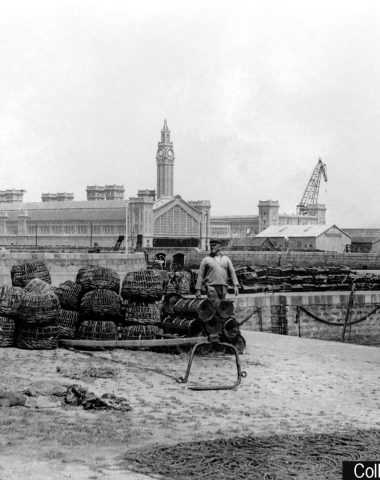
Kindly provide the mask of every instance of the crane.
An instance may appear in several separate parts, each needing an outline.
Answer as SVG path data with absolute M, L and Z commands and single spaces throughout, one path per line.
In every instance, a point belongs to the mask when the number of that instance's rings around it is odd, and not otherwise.
M 316 205 L 318 202 L 318 197 L 321 178 L 323 174 L 324 181 L 327 182 L 327 175 L 326 164 L 319 158 L 318 162 L 313 171 L 300 202 L 297 206 L 297 214 L 304 215 L 308 213 L 308 208 L 312 205 Z

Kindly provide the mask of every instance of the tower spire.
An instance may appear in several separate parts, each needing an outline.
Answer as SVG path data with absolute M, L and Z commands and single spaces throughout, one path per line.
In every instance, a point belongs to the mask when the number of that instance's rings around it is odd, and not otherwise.
M 170 131 L 168 127 L 166 117 L 164 120 L 164 124 L 163 128 L 161 132 L 161 142 L 168 143 L 170 142 Z
M 161 131 L 161 140 L 158 144 L 158 148 L 156 156 L 157 166 L 157 197 L 158 199 L 163 196 L 173 196 L 174 158 L 173 144 L 170 139 L 170 131 L 167 124 L 167 120 L 165 118 L 163 128 Z

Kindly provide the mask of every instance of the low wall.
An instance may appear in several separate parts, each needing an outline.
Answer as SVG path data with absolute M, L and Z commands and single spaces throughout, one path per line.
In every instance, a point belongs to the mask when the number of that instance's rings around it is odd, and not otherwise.
M 225 253 L 230 257 L 234 265 L 255 265 L 259 266 L 282 265 L 291 264 L 297 266 L 346 266 L 353 269 L 363 270 L 361 269 L 375 270 L 380 269 L 380 254 L 370 253 L 345 253 L 323 252 L 258 252 L 236 251 L 226 251 Z M 188 268 L 199 268 L 200 262 L 208 252 L 188 252 L 185 258 L 185 262 Z
M 88 253 L 52 253 L 42 252 L 36 253 L 0 252 L 0 285 L 11 285 L 11 269 L 13 265 L 22 263 L 31 259 L 37 259 L 43 262 L 49 269 L 53 285 L 58 285 L 66 280 L 75 280 L 78 269 L 82 266 L 87 265 L 99 265 L 115 269 L 119 274 L 122 280 L 127 272 L 142 269 L 146 267 L 145 257 L 143 253 L 126 254 L 121 252 L 92 254 Z
M 304 337 L 338 341 L 342 340 L 342 333 L 345 320 L 350 292 L 335 292 L 320 294 L 311 292 L 306 293 L 268 294 L 241 295 L 236 299 L 235 308 L 236 317 L 240 322 L 245 320 L 244 329 Z M 344 341 L 369 345 L 380 345 L 380 308 L 364 320 L 347 327 Z M 375 310 L 380 303 L 380 291 L 375 292 L 361 292 L 355 294 L 353 306 L 349 323 L 362 318 Z M 314 318 L 298 307 L 304 307 L 310 313 L 319 318 L 319 321 Z

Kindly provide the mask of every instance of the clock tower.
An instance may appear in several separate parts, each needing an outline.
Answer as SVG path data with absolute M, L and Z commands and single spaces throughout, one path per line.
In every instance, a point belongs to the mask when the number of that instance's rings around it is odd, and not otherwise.
M 173 197 L 173 189 L 174 157 L 173 144 L 170 140 L 170 131 L 168 128 L 166 119 L 165 119 L 163 128 L 161 132 L 161 141 L 159 142 L 156 156 L 157 170 L 157 199 L 164 196 Z

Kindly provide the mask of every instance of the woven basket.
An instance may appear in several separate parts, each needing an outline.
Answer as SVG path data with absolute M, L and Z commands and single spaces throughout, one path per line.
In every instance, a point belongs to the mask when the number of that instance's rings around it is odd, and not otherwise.
M 94 290 L 83 295 L 80 305 L 80 311 L 82 318 L 86 319 L 113 320 L 118 321 L 122 320 L 121 298 L 115 291 L 107 290 Z
M 68 310 L 61 310 L 59 316 L 58 314 L 57 322 L 59 333 L 59 338 L 64 338 L 71 339 L 75 338 L 76 330 L 79 318 L 79 314 L 76 312 Z
M 51 278 L 49 270 L 43 262 L 36 260 L 31 260 L 18 265 L 13 265 L 11 271 L 11 277 L 12 285 L 24 288 L 32 279 L 39 278 L 47 283 L 51 284 Z
M 27 292 L 22 299 L 18 311 L 18 316 L 23 324 L 28 324 L 41 325 L 55 323 L 60 311 L 60 305 L 58 297 L 53 292 L 48 291 L 46 292 Z
M 163 294 L 163 286 L 162 275 L 156 270 L 141 270 L 127 273 L 122 283 L 121 294 L 124 299 L 143 299 L 147 301 L 152 300 L 152 301 L 160 299 Z
M 171 293 L 175 292 L 181 295 L 186 295 L 190 293 L 191 281 L 191 273 L 187 271 L 177 271 L 179 272 L 172 273 L 166 286 L 165 293 Z
M 30 292 L 41 293 L 49 291 L 55 293 L 55 287 L 54 287 L 50 284 L 39 278 L 35 278 L 30 281 L 29 282 L 24 288 L 25 293 L 26 292 Z
M 70 280 L 67 280 L 59 285 L 56 289 L 55 293 L 59 299 L 62 308 L 67 310 L 71 310 L 78 311 L 79 307 L 81 295 L 81 285 Z
M 81 339 L 92 340 L 118 340 L 118 331 L 117 327 L 115 323 L 111 321 L 85 320 L 78 326 L 77 338 Z
M 95 267 L 97 266 L 95 265 L 85 265 L 81 267 L 80 267 L 78 271 L 76 276 L 75 283 L 81 284 L 82 278 L 85 273 Z
M 13 319 L 6 317 L 0 317 L 0 347 L 10 347 L 14 345 L 15 339 L 15 322 Z
M 120 276 L 114 269 L 101 266 L 97 265 L 87 269 L 81 276 L 80 283 L 82 290 L 82 294 L 89 292 L 89 291 L 102 289 L 111 290 L 119 294 L 120 288 Z
M 122 340 L 140 340 L 147 339 L 145 340 L 154 339 L 156 335 L 159 331 L 158 327 L 153 325 L 133 325 L 127 326 L 122 330 Z
M 15 344 L 18 348 L 31 349 L 54 349 L 58 347 L 59 330 L 57 324 L 43 325 L 45 326 L 37 325 L 28 325 L 24 324 L 17 327 Z
M 7 286 L 2 286 L 0 289 L 0 315 L 7 317 L 16 318 L 18 310 L 20 306 L 22 298 L 24 297 L 25 293 L 23 289 L 19 287 Z
M 125 320 L 135 319 L 142 323 L 146 322 L 151 323 L 159 322 L 160 318 L 159 309 L 158 305 L 155 303 L 128 303 L 125 307 Z

